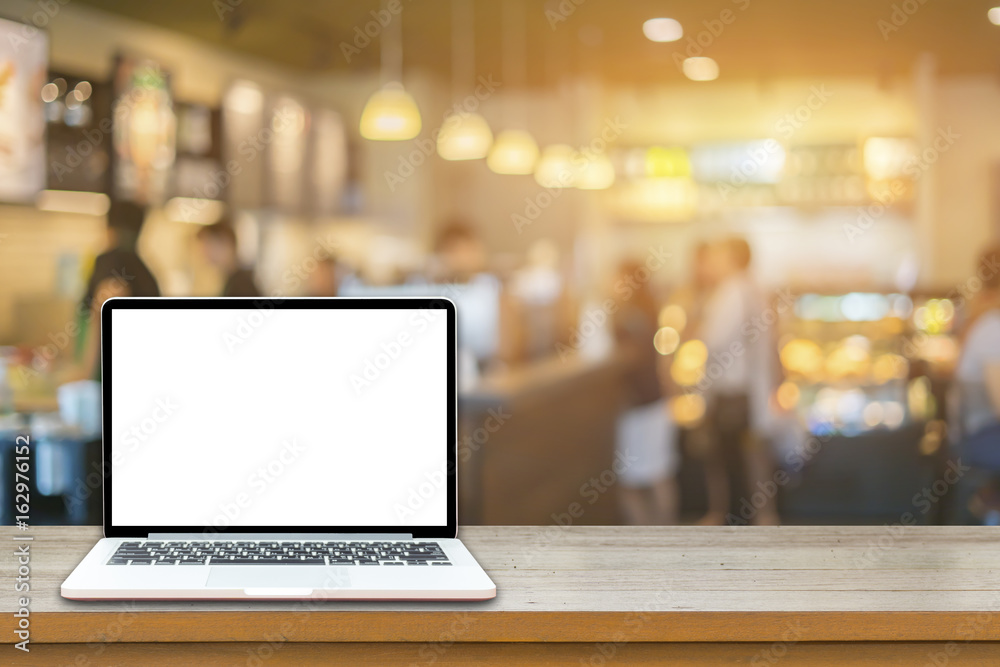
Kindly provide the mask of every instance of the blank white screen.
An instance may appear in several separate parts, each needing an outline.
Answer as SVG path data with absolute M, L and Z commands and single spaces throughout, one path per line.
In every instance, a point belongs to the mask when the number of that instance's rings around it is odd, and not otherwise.
M 112 311 L 111 424 L 104 424 L 111 442 L 112 521 L 121 526 L 390 526 L 447 525 L 447 313 L 442 309 L 286 309 L 258 310 L 249 303 L 246 309 L 116 309 Z

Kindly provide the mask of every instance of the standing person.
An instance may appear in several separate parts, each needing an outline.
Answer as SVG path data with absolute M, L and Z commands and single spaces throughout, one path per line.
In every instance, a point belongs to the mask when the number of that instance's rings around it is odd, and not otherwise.
M 711 429 L 703 419 L 696 424 L 678 428 L 678 438 L 683 442 L 685 450 L 701 461 L 704 469 L 707 504 L 707 512 L 697 523 L 705 525 L 717 525 L 723 523 L 729 507 L 730 491 L 728 478 L 720 456 L 715 452 Z M 705 240 L 696 245 L 692 254 L 692 265 L 689 281 L 672 292 L 670 302 L 683 310 L 684 320 L 680 340 L 681 344 L 695 339 L 701 334 L 706 305 L 716 284 L 716 278 L 713 263 L 715 248 Z M 671 386 L 674 396 L 680 393 L 680 387 Z
M 692 255 L 692 263 L 690 276 L 687 282 L 673 291 L 670 297 L 670 302 L 679 306 L 683 309 L 686 321 L 684 331 L 690 332 L 698 330 L 704 314 L 704 306 L 714 286 L 714 276 L 711 264 L 711 254 L 712 248 L 708 242 L 702 241 L 695 246 Z
M 226 275 L 222 297 L 259 297 L 261 293 L 256 284 L 251 270 L 241 266 L 238 259 L 236 234 L 231 224 L 225 220 L 200 228 L 197 237 L 201 244 L 203 253 L 207 261 Z
M 76 351 L 78 369 L 69 375 L 92 379 L 100 379 L 100 309 L 106 299 L 117 296 L 157 297 L 161 294 L 157 281 L 137 252 L 137 244 L 146 216 L 146 209 L 138 204 L 127 201 L 112 201 L 107 214 L 107 249 L 96 257 L 78 313 Z
M 706 304 L 700 335 L 708 352 L 703 381 L 699 385 L 707 401 L 707 421 L 714 444 L 712 467 L 723 471 L 728 480 L 728 517 L 718 517 L 718 508 L 711 508 L 707 521 L 775 525 L 779 520 L 774 497 L 767 497 L 761 507 L 751 501 L 762 484 L 773 475 L 774 466 L 767 444 L 762 435 L 770 409 L 769 404 L 775 382 L 774 342 L 768 333 L 756 331 L 754 336 L 745 336 L 744 329 L 748 322 L 759 321 L 766 307 L 766 302 L 750 275 L 752 256 L 749 244 L 743 238 L 733 237 L 712 248 L 710 262 L 717 284 Z
M 647 281 L 638 285 L 629 299 L 621 304 L 615 315 L 614 326 L 616 341 L 627 357 L 625 377 L 626 408 L 618 420 L 616 442 L 617 460 L 629 462 L 619 473 L 619 493 L 621 505 L 627 522 L 632 525 L 665 525 L 677 522 L 679 505 L 676 471 L 679 459 L 676 447 L 675 432 L 668 413 L 658 369 L 659 357 L 654 347 L 658 312 L 657 304 Z M 642 265 L 627 261 L 618 272 L 626 284 L 633 285 Z
M 1000 520 L 1000 485 L 997 478 L 1000 473 L 1000 269 L 1000 244 L 983 251 L 978 263 L 977 276 L 982 280 L 982 289 L 968 302 L 968 320 L 962 336 L 962 348 L 955 374 L 958 414 L 954 420 L 959 436 L 961 462 L 977 468 L 967 481 L 963 481 L 959 496 L 964 501 L 975 486 L 979 486 L 971 502 L 978 515 L 988 523 L 995 524 Z M 960 513 L 965 513 L 964 502 L 956 509 Z

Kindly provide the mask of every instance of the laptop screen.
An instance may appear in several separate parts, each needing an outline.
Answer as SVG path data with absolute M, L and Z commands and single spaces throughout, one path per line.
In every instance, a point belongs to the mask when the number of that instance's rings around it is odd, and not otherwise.
M 239 532 L 241 528 L 401 527 L 449 525 L 448 458 L 453 380 L 450 376 L 453 315 L 439 300 L 367 300 L 341 300 L 337 307 L 322 307 L 322 300 L 286 299 L 279 308 L 261 305 L 260 300 L 227 300 L 226 307 L 212 307 L 221 300 L 165 299 L 153 306 L 152 300 L 113 300 L 111 313 L 105 312 L 105 338 L 105 399 L 111 401 L 110 424 L 105 411 L 105 437 L 113 483 L 110 501 L 112 526 L 203 527 Z

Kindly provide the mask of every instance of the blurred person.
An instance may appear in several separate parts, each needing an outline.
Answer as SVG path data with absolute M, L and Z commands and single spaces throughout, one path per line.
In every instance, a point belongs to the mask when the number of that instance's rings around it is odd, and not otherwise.
M 700 336 L 705 307 L 717 282 L 712 261 L 715 255 L 712 244 L 706 241 L 699 241 L 693 251 L 690 277 L 688 282 L 673 290 L 669 304 L 679 306 L 684 314 L 684 325 L 680 338 L 680 344 L 695 339 Z M 723 521 L 729 505 L 729 483 L 725 468 L 712 449 L 711 430 L 702 419 L 697 425 L 677 429 L 677 435 L 688 453 L 702 462 L 704 470 L 707 505 L 706 515 L 698 522 L 705 524 L 717 524 Z M 681 388 L 670 384 L 672 396 L 682 393 Z
M 684 311 L 686 323 L 685 332 L 697 331 L 704 313 L 704 306 L 715 283 L 710 260 L 711 252 L 711 245 L 705 241 L 697 243 L 692 253 L 691 273 L 687 283 L 680 286 L 670 294 L 670 303 L 680 306 Z
M 636 278 L 643 266 L 635 262 L 625 262 L 620 268 L 617 284 L 627 284 L 635 288 L 630 298 L 623 302 L 614 314 L 614 331 L 617 344 L 626 353 L 627 365 L 624 378 L 625 390 L 624 411 L 619 418 L 616 431 L 616 461 L 625 462 L 623 469 L 618 470 L 619 498 L 626 522 L 631 525 L 663 525 L 677 523 L 680 497 L 676 476 L 679 459 L 675 435 L 658 371 L 659 357 L 653 344 L 658 325 L 658 305 L 648 282 L 637 283 Z
M 146 208 L 133 202 L 116 200 L 111 203 L 107 215 L 107 249 L 97 256 L 78 311 L 76 349 L 76 367 L 65 373 L 64 380 L 91 378 L 100 379 L 100 309 L 106 299 L 118 296 L 157 297 L 161 295 L 157 281 L 136 250 L 139 238 L 146 216 Z
M 773 476 L 774 464 L 763 434 L 771 409 L 771 398 L 775 388 L 775 343 L 767 331 L 746 335 L 746 325 L 760 319 L 766 308 L 766 301 L 750 275 L 752 252 L 746 240 L 734 236 L 711 247 L 708 261 L 716 285 L 706 303 L 699 337 L 705 343 L 708 353 L 704 377 L 697 387 L 703 392 L 707 405 L 706 421 L 713 443 L 708 464 L 710 477 L 719 478 L 723 473 L 727 480 L 724 502 L 722 489 L 711 490 L 709 513 L 703 521 L 716 524 L 728 522 L 773 525 L 779 522 L 774 494 L 761 493 Z M 762 496 L 765 502 L 759 506 L 751 500 Z
M 227 297 L 257 297 L 262 295 L 256 284 L 252 270 L 242 267 L 239 262 L 237 250 L 237 236 L 231 224 L 224 220 L 200 228 L 197 234 L 205 259 L 214 267 L 226 275 L 222 296 Z
M 342 269 L 339 262 L 333 256 L 327 255 L 318 261 L 316 269 L 307 275 L 307 295 L 314 297 L 334 297 L 338 295 L 342 273 Z
M 958 415 L 952 416 L 960 448 L 960 462 L 978 468 L 961 490 L 958 497 L 971 502 L 960 502 L 957 510 L 964 513 L 968 505 L 979 519 L 994 525 L 1000 522 L 1000 410 L 1000 244 L 985 249 L 979 259 L 976 274 L 982 281 L 982 287 L 967 304 L 968 318 L 961 337 L 962 347 L 955 373 L 955 385 Z
M 461 220 L 452 220 L 438 231 L 433 246 L 433 254 L 430 260 L 429 277 L 432 282 L 456 283 L 467 283 L 472 277 L 485 271 L 487 264 L 487 254 L 485 246 L 477 232 L 467 223 Z

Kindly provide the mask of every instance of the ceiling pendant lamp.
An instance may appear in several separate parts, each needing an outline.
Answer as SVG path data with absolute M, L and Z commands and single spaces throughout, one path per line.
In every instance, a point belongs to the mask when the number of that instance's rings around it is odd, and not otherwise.
M 527 130 L 512 128 L 499 133 L 487 158 L 487 166 L 497 174 L 532 174 L 539 155 L 537 142 Z M 505 81 L 524 83 L 525 65 L 525 45 L 523 8 L 521 0 L 505 0 L 503 7 L 504 18 L 503 33 L 504 42 L 502 54 L 504 77 Z M 505 107 L 506 122 L 510 121 L 510 101 L 508 97 Z M 521 108 L 521 126 L 526 125 Z
M 437 149 L 439 154 L 443 159 L 453 161 L 481 159 L 487 155 L 493 143 L 493 134 L 487 122 L 481 115 L 474 113 L 456 113 L 447 117 L 443 125 L 437 141 Z
M 539 154 L 538 146 L 531 134 L 521 130 L 504 130 L 497 137 L 487 159 L 487 163 L 490 169 L 496 173 L 508 175 L 523 175 L 532 173 Z
M 401 82 L 403 58 L 402 49 L 401 15 L 396 13 L 384 28 L 381 39 L 381 55 L 380 62 L 382 87 L 371 96 L 365 106 L 360 119 L 360 133 L 364 138 L 379 141 L 399 141 L 411 139 L 417 136 L 421 129 L 421 119 L 419 110 L 412 96 L 406 92 Z
M 615 183 L 615 169 L 610 159 L 603 153 L 592 156 L 581 168 L 576 175 L 576 179 L 574 184 L 576 188 L 586 190 L 601 190 L 610 188 Z
M 575 179 L 575 167 L 574 160 L 577 156 L 571 146 L 564 144 L 553 144 L 544 149 L 534 171 L 535 180 L 540 185 L 547 188 L 564 188 L 573 186 Z
M 373 94 L 366 104 L 361 117 L 360 128 L 361 135 L 366 139 L 382 141 L 398 141 L 412 139 L 419 134 L 421 127 L 421 119 L 419 111 L 411 95 L 406 92 L 402 85 L 396 82 L 389 82 Z
M 443 159 L 453 161 L 480 159 L 486 157 L 493 142 L 493 134 L 486 120 L 479 114 L 461 108 L 457 102 L 452 111 L 445 119 L 437 139 L 437 152 Z M 452 0 L 452 83 L 455 99 L 461 99 L 460 86 L 475 81 L 475 56 L 473 8 L 470 0 Z

